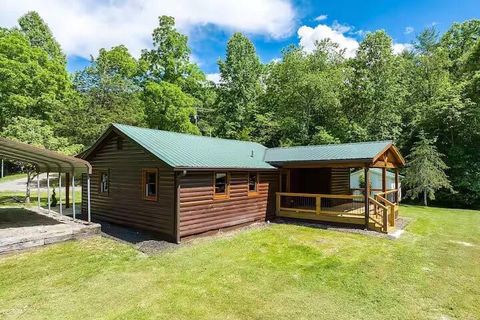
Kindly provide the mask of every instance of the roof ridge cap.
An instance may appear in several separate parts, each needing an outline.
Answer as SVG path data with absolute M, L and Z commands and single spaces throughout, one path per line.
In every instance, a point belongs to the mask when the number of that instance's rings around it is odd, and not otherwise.
M 393 143 L 393 140 L 381 140 L 379 141 L 365 141 L 359 142 L 339 143 L 335 143 L 316 145 L 307 145 L 284 147 L 276 147 L 268 148 L 268 150 L 277 149 L 286 149 L 299 148 L 318 147 L 337 146 L 357 145 L 363 144 L 374 143 Z
M 183 133 L 165 130 L 142 127 L 140 127 L 131 125 L 114 123 L 112 125 L 116 127 L 117 129 L 122 130 L 117 126 L 124 126 L 133 128 L 137 129 L 153 131 L 161 132 L 165 132 L 171 134 L 175 134 L 179 135 L 196 137 L 214 140 L 220 140 L 233 142 L 238 143 L 244 143 L 255 144 L 265 148 L 268 148 L 263 145 L 257 142 L 251 141 L 246 141 L 242 140 L 232 139 L 217 137 L 208 136 L 191 134 L 187 133 Z

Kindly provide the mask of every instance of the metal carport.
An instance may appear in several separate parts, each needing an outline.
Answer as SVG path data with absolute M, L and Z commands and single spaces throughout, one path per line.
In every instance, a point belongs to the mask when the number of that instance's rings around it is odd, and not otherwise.
M 24 162 L 35 166 L 38 174 L 47 172 L 47 194 L 48 209 L 50 212 L 50 191 L 49 174 L 52 172 L 59 173 L 59 187 L 60 193 L 62 188 L 61 181 L 61 173 L 70 173 L 72 177 L 72 186 L 75 186 L 75 174 L 87 174 L 87 208 L 88 222 L 91 222 L 90 195 L 90 175 L 92 172 L 92 167 L 87 161 L 77 158 L 71 156 L 67 156 L 56 152 L 0 137 L 0 158 L 8 160 Z M 75 194 L 73 191 L 73 216 L 75 220 Z M 60 214 L 62 212 L 61 192 L 60 194 Z M 39 177 L 37 174 L 37 188 L 39 188 Z M 40 208 L 40 196 L 38 196 L 38 205 Z

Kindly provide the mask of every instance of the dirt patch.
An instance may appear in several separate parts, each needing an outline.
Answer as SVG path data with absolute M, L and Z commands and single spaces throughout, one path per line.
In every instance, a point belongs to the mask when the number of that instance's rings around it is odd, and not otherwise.
M 453 243 L 466 247 L 474 247 L 475 245 L 471 243 L 463 241 L 460 241 L 450 240 L 451 243 Z

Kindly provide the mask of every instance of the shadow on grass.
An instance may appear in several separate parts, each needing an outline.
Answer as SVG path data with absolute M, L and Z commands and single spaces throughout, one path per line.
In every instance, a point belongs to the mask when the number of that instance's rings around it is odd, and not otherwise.
M 0 229 L 5 228 L 26 227 L 35 226 L 50 225 L 61 224 L 56 220 L 52 219 L 38 214 L 34 212 L 25 209 L 19 208 L 0 208 Z

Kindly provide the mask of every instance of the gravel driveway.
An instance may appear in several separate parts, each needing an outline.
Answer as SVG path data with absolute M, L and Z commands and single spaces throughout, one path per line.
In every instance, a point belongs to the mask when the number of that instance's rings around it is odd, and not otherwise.
M 25 177 L 26 178 L 22 178 L 5 182 L 0 182 L 0 192 L 25 192 L 26 190 L 26 186 L 27 178 Z M 32 190 L 36 190 L 36 178 L 31 186 L 32 188 Z M 42 180 L 46 180 L 46 173 L 40 175 L 40 179 Z M 56 179 L 57 175 L 55 174 L 51 174 L 50 176 L 51 180 Z M 46 187 L 42 187 L 41 190 L 43 191 L 47 191 Z M 43 183 L 40 184 L 44 185 Z

